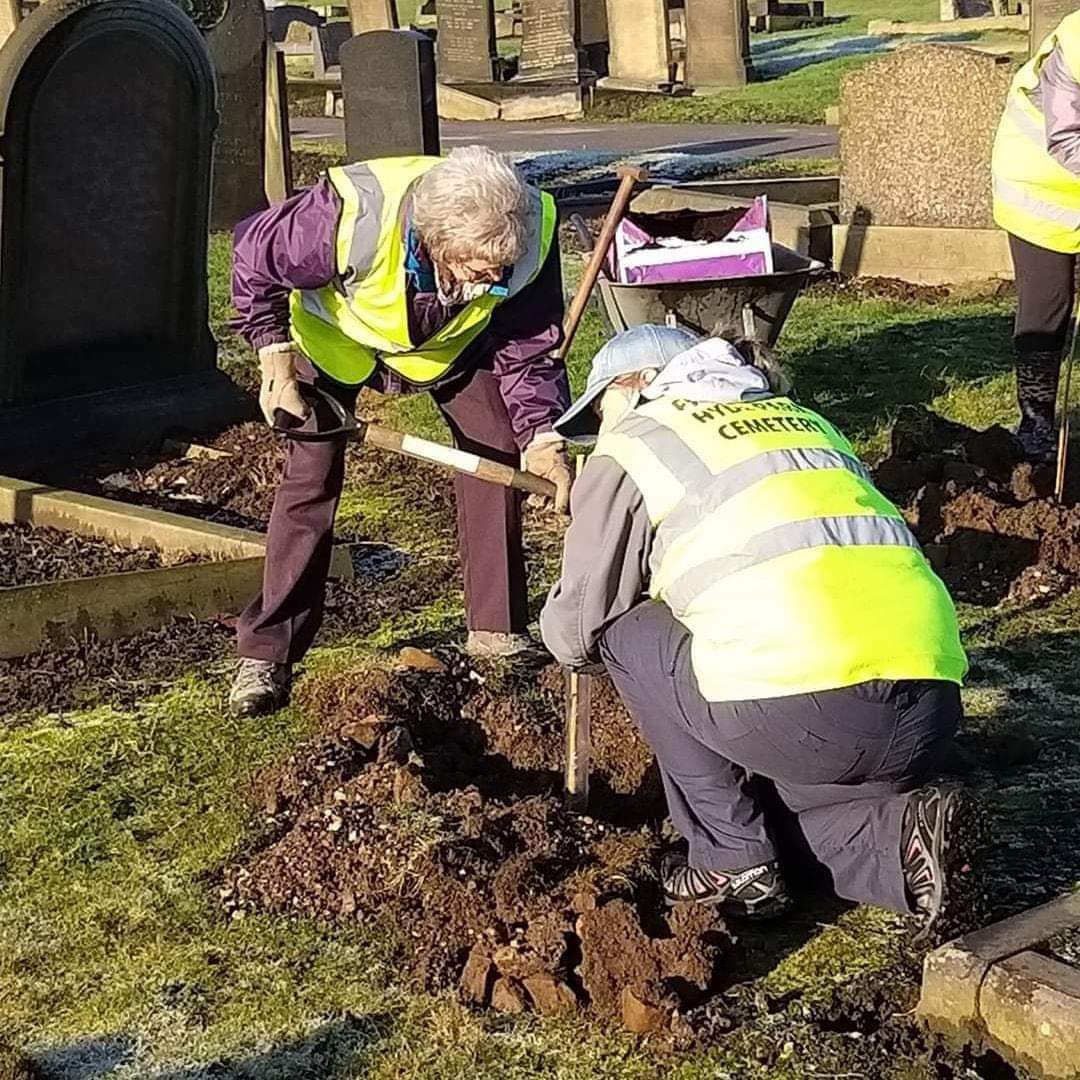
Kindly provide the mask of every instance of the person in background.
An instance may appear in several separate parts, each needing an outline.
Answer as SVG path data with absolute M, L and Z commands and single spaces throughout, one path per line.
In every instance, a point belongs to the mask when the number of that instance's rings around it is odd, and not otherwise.
M 664 327 L 641 326 L 616 336 L 596 355 L 584 395 L 554 426 L 568 440 L 599 438 L 574 489 L 562 571 L 541 615 L 542 639 L 559 662 L 579 671 L 601 661 L 659 762 L 672 822 L 688 843 L 688 854 L 666 854 L 660 872 L 667 899 L 720 905 L 730 914 L 759 917 L 781 913 L 789 905 L 780 853 L 784 835 L 826 869 L 838 896 L 917 916 L 926 934 L 970 905 L 970 857 L 979 837 L 979 814 L 963 789 L 922 785 L 945 759 L 961 717 L 960 683 L 968 667 L 952 602 L 898 510 L 878 492 L 846 438 L 820 415 L 782 395 L 782 373 L 762 371 L 729 342 Z M 771 811 L 763 799 L 762 783 L 769 780 L 782 806 Z
M 314 187 L 241 223 L 235 232 L 233 290 L 238 328 L 258 354 L 262 378 L 260 404 L 266 418 L 314 432 L 334 425 L 309 388 L 329 394 L 351 412 L 363 386 L 385 393 L 431 392 L 459 448 L 527 469 L 557 484 L 556 508 L 565 510 L 571 479 L 563 442 L 552 426 L 570 400 L 565 367 L 558 355 L 564 306 L 554 200 L 528 185 L 500 156 L 482 146 L 456 150 L 447 158 L 388 158 L 331 169 Z M 291 443 L 270 518 L 263 589 L 238 622 L 239 665 L 230 694 L 230 710 L 241 717 L 267 713 L 286 701 L 293 666 L 308 650 L 320 625 L 333 539 L 333 523 L 344 480 L 345 440 Z M 456 479 L 459 547 L 464 570 L 469 652 L 475 656 L 509 656 L 530 647 L 519 494 L 459 475 Z
M 1067 15 L 1014 77 L 994 143 L 992 163 L 994 219 L 1008 233 L 1018 299 L 1013 341 L 1021 419 L 1017 435 L 1027 455 L 1037 463 L 1052 460 L 1056 453 L 1055 408 L 1061 362 L 1067 343 L 1074 300 L 1076 255 L 1080 250 L 1080 12 Z

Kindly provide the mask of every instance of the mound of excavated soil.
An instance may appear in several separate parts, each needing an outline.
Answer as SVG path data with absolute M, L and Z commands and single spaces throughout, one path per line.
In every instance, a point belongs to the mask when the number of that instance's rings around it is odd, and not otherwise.
M 570 815 L 560 802 L 561 725 L 556 708 L 563 676 L 552 667 L 477 683 L 466 671 L 349 674 L 336 679 L 312 678 L 297 691 L 299 704 L 320 717 L 324 733 L 255 785 L 266 833 L 252 856 L 226 873 L 220 896 L 229 911 L 302 912 L 325 920 L 377 920 L 396 931 L 401 972 L 414 984 L 432 990 L 456 987 L 463 999 L 503 1011 L 555 1014 L 586 1008 L 643 1032 L 666 1027 L 674 1011 L 698 1005 L 715 985 L 718 959 L 729 940 L 719 916 L 691 906 L 664 913 L 655 876 L 658 836 L 643 820 L 663 809 L 649 754 L 605 683 L 599 683 L 593 718 L 595 799 L 591 817 Z
M 913 406 L 902 411 L 892 429 L 889 455 L 875 468 L 875 482 L 902 507 L 930 560 L 958 598 L 977 603 L 995 602 L 1007 595 L 1017 600 L 1054 596 L 1074 586 L 1080 573 L 1080 509 L 1071 490 L 1060 505 L 1053 497 L 1054 467 L 1035 467 L 1024 461 L 1019 445 L 1009 431 L 997 426 L 979 432 L 949 421 L 925 409 Z

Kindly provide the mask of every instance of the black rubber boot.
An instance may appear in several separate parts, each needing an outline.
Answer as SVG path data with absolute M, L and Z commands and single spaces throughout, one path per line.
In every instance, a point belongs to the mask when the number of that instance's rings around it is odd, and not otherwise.
M 1060 374 L 1061 355 L 1057 352 L 1018 353 L 1015 358 L 1017 377 L 1017 390 L 1021 419 L 1016 435 L 1027 457 L 1037 465 L 1052 461 L 1056 453 L 1055 405 Z

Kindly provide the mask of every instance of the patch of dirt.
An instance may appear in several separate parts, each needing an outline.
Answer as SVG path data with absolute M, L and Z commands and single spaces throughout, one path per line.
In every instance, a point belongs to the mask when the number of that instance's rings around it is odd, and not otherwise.
M 869 277 L 845 277 L 836 273 L 827 273 L 815 278 L 806 291 L 813 296 L 835 296 L 839 298 L 855 300 L 868 299 L 886 299 L 908 302 L 933 303 L 948 299 L 952 291 L 946 286 L 920 285 L 891 278 Z
M 589 817 L 567 814 L 560 799 L 561 736 L 552 707 L 563 676 L 554 668 L 491 677 L 490 688 L 448 657 L 448 674 L 414 672 L 350 674 L 337 679 L 313 678 L 298 690 L 298 704 L 320 718 L 323 734 L 257 782 L 255 797 L 261 812 L 262 843 L 247 861 L 227 871 L 220 894 L 234 918 L 249 911 L 300 912 L 325 920 L 379 920 L 397 929 L 400 970 L 411 983 L 432 991 L 455 987 L 465 1000 L 509 1012 L 562 1013 L 582 1008 L 623 1020 L 633 1031 L 667 1026 L 672 1012 L 699 1004 L 716 985 L 718 963 L 730 940 L 722 920 L 702 908 L 664 913 L 655 876 L 659 831 L 642 823 L 642 810 L 662 813 L 647 751 L 602 683 L 593 717 L 595 804 Z M 632 801 L 641 803 L 636 821 L 621 814 Z
M 21 524 L 0 524 L 0 588 L 52 582 L 124 572 L 153 569 L 199 561 L 196 555 L 166 555 L 151 549 L 129 547 L 111 543 L 105 540 L 47 527 L 37 527 Z
M 1080 968 L 1080 925 L 1062 932 L 1046 943 L 1039 951 L 1046 955 L 1076 968 Z
M 1049 599 L 1073 587 L 1080 575 L 1080 509 L 1071 490 L 1060 505 L 1053 497 L 1054 467 L 1026 463 L 1015 437 L 999 426 L 979 432 L 946 420 L 923 408 L 909 407 L 900 412 L 891 433 L 889 455 L 874 469 L 875 484 L 901 506 L 932 564 L 959 599 L 976 603 L 993 603 L 1007 596 L 1018 600 Z

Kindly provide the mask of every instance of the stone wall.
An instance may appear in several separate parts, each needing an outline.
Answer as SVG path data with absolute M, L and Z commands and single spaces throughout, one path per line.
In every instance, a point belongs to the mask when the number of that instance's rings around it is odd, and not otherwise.
M 990 163 L 994 134 L 1004 105 L 1014 66 L 1008 59 L 952 46 L 921 45 L 905 47 L 852 73 L 844 81 L 841 96 L 841 220 L 848 223 L 982 228 L 992 226 Z

